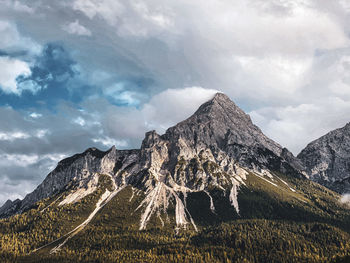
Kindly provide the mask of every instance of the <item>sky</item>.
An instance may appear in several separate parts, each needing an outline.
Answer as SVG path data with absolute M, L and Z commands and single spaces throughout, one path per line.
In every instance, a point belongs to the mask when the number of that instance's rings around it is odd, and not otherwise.
M 22 198 L 39 184 L 61 159 L 94 146 L 104 151 L 114 145 L 119 149 L 139 148 L 145 132 L 154 129 L 161 134 L 169 127 L 188 117 L 203 103 L 219 91 L 225 93 L 252 118 L 265 134 L 296 154 L 313 140 L 336 128 L 342 127 L 350 120 L 350 2 L 346 0 L 205 0 L 63 0 L 59 1 L 39 0 L 0 0 L 0 204 L 9 199 Z

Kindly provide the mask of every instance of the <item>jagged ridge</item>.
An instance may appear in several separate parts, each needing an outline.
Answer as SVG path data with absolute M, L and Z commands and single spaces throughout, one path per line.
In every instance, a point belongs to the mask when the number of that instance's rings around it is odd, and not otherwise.
M 289 151 L 264 135 L 259 128 L 252 123 L 250 117 L 246 114 L 225 95 L 218 92 L 210 101 L 203 104 L 190 118 L 168 129 L 164 135 L 160 136 L 155 131 L 147 132 L 139 150 L 129 150 L 119 151 L 113 147 L 105 152 L 92 148 L 82 153 L 61 161 L 58 165 L 34 191 L 26 196 L 15 208 L 10 204 L 6 205 L 10 207 L 4 210 L 1 216 L 8 216 L 14 213 L 20 213 L 31 207 L 38 201 L 63 191 L 70 191 L 60 205 L 76 202 L 93 192 L 97 186 L 99 174 L 109 174 L 115 182 L 117 189 L 129 185 L 143 191 L 146 196 L 139 208 L 144 211 L 140 220 L 140 229 L 144 229 L 152 216 L 166 211 L 171 202 L 175 204 L 176 224 L 177 228 L 196 227 L 187 208 L 186 197 L 192 193 L 203 192 L 212 200 L 209 190 L 216 189 L 222 193 L 239 215 L 239 203 L 237 199 L 239 188 L 244 185 L 247 173 L 251 172 L 276 186 L 274 177 L 270 171 L 276 171 L 290 174 L 299 177 L 303 176 L 301 172 L 302 164 Z M 216 210 L 210 202 L 211 210 Z

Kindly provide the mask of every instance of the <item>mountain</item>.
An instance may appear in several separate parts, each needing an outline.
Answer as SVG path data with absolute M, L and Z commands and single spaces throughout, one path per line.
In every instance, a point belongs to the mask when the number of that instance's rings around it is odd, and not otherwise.
M 309 262 L 328 261 L 336 256 L 343 257 L 350 251 L 350 212 L 339 201 L 340 195 L 307 179 L 302 162 L 286 149 L 264 135 L 245 113 L 224 94 L 218 93 L 187 119 L 170 128 L 162 136 L 153 131 L 146 133 L 140 149 L 128 150 L 118 150 L 114 147 L 105 152 L 92 148 L 63 160 L 56 167 L 34 191 L 21 200 L 7 202 L 0 210 L 0 244 L 1 248 L 0 257 L 5 262 L 116 262 L 187 262 L 281 262 L 302 261 L 306 256 Z
M 327 187 L 340 193 L 350 192 L 350 123 L 341 128 L 332 131 L 307 145 L 306 148 L 301 151 L 298 157 L 307 169 L 307 172 L 311 179 Z
M 206 189 L 210 186 L 218 186 L 224 188 L 229 184 L 234 188 L 239 186 L 245 172 L 241 167 L 248 168 L 259 173 L 270 170 L 292 173 L 296 176 L 302 176 L 302 166 L 299 160 L 288 151 L 264 135 L 260 129 L 252 123 L 251 119 L 225 95 L 221 93 L 217 93 L 214 98 L 202 105 L 190 118 L 168 129 L 164 135 L 160 136 L 154 131 L 148 132 L 142 143 L 140 150 L 118 151 L 113 147 L 105 153 L 93 147 L 82 153 L 61 161 L 58 165 L 33 192 L 29 194 L 20 202 L 12 205 L 6 204 L 9 208 L 3 209 L 2 216 L 6 216 L 25 211 L 38 201 L 70 187 L 75 184 L 78 190 L 69 199 L 78 200 L 92 192 L 96 188 L 98 180 L 97 174 L 111 174 L 119 187 L 130 185 L 142 188 L 147 192 L 158 191 L 158 186 L 169 195 L 173 195 L 170 190 L 189 192 Z M 219 180 L 212 176 L 210 169 L 216 169 L 218 173 L 234 176 L 232 178 Z

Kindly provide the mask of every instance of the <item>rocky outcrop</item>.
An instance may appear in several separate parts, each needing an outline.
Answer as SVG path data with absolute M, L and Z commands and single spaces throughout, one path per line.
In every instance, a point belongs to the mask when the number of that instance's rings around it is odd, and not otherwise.
M 16 211 L 20 208 L 21 202 L 21 200 L 19 199 L 17 199 L 13 201 L 9 200 L 7 200 L 4 205 L 0 208 L 0 215 L 7 216 L 5 215 L 10 215 L 16 213 Z
M 345 126 L 345 127 L 332 131 L 307 145 L 307 147 L 301 151 L 298 157 L 303 163 L 307 169 L 307 172 L 311 180 L 315 181 L 341 193 L 350 191 L 349 183 L 350 173 L 350 123 Z
M 212 100 L 205 103 L 189 118 L 173 127 L 169 128 L 162 137 L 175 145 L 181 138 L 181 142 L 194 151 L 199 152 L 203 149 L 209 147 L 215 152 L 222 151 L 241 164 L 246 167 L 252 168 L 256 167 L 261 168 L 269 168 L 282 171 L 293 170 L 300 172 L 303 170 L 303 165 L 293 154 L 263 134 L 257 126 L 253 124 L 249 115 L 245 113 L 232 101 L 225 95 L 225 94 L 217 93 Z
M 90 181 L 94 173 L 107 173 L 112 172 L 116 164 L 117 152 L 114 146 L 111 149 L 105 152 L 99 150 L 95 148 L 89 148 L 84 152 L 65 159 L 59 162 L 57 166 L 53 171 L 49 173 L 45 179 L 33 192 L 28 194 L 23 200 L 19 200 L 11 204 L 8 202 L 0 209 L 0 215 L 5 216 L 13 214 L 15 212 L 20 213 L 26 210 L 32 206 L 38 201 L 51 196 L 71 187 L 87 188 Z M 97 180 L 95 184 L 97 185 Z

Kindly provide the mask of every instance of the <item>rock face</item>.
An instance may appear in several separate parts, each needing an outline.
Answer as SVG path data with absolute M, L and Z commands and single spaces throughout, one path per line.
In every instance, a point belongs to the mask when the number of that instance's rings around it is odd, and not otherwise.
M 7 200 L 4 205 L 0 208 L 0 215 L 10 215 L 16 213 L 19 208 L 21 204 L 21 200 L 19 199 L 14 200 L 16 201 Z
M 350 191 L 350 123 L 345 126 L 345 127 L 332 131 L 307 145 L 307 147 L 301 151 L 298 157 L 303 163 L 307 169 L 307 172 L 311 180 L 315 181 L 331 189 L 342 193 Z
M 34 191 L 28 195 L 13 209 L 11 204 L 1 210 L 1 215 L 6 216 L 24 211 L 42 199 L 66 191 L 71 192 L 59 205 L 76 202 L 96 189 L 98 174 L 109 174 L 113 179 L 117 188 L 131 186 L 144 193 L 145 197 L 138 209 L 142 210 L 142 215 L 140 221 L 140 229 L 144 229 L 152 216 L 160 214 L 167 210 L 170 205 L 174 205 L 176 224 L 177 228 L 196 227 L 187 208 L 186 197 L 192 193 L 203 192 L 211 198 L 209 189 L 218 189 L 233 207 L 235 212 L 239 214 L 239 204 L 237 198 L 240 186 L 245 184 L 246 175 L 250 172 L 256 173 L 260 177 L 274 178 L 270 173 L 275 171 L 303 178 L 302 170 L 303 164 L 287 150 L 264 135 L 259 128 L 252 123 L 251 119 L 224 94 L 218 93 L 209 101 L 203 104 L 190 118 L 168 129 L 164 135 L 159 135 L 154 131 L 147 132 L 140 149 L 136 150 L 117 150 L 113 147 L 105 153 L 93 148 L 62 161 L 58 165 Z M 210 208 L 213 212 L 216 208 L 211 204 Z
M 73 185 L 79 185 L 79 187 L 87 187 L 92 175 L 97 172 L 108 172 L 114 167 L 117 150 L 113 147 L 105 153 L 95 148 L 90 148 L 83 153 L 74 155 L 59 162 L 56 168 L 48 174 L 44 181 L 31 193 L 26 196 L 22 201 L 17 200 L 11 204 L 8 202 L 0 209 L 0 215 L 6 216 L 12 214 L 16 204 L 16 213 L 20 213 L 26 210 L 40 200 L 51 196 Z M 4 209 L 5 205 L 10 208 Z
M 287 169 L 291 166 L 295 169 L 301 171 L 303 168 L 302 163 L 296 158 L 285 148 L 283 148 L 278 144 L 264 135 L 258 127 L 252 123 L 250 116 L 245 113 L 233 102 L 225 95 L 221 93 L 217 93 L 213 99 L 203 104 L 191 117 L 175 126 L 168 129 L 162 137 L 170 142 L 175 143 L 180 139 L 185 142 L 187 147 L 198 152 L 202 149 L 209 146 L 216 151 L 222 151 L 226 153 L 235 160 L 245 167 L 253 168 L 257 166 L 260 168 L 270 168 L 283 171 Z

